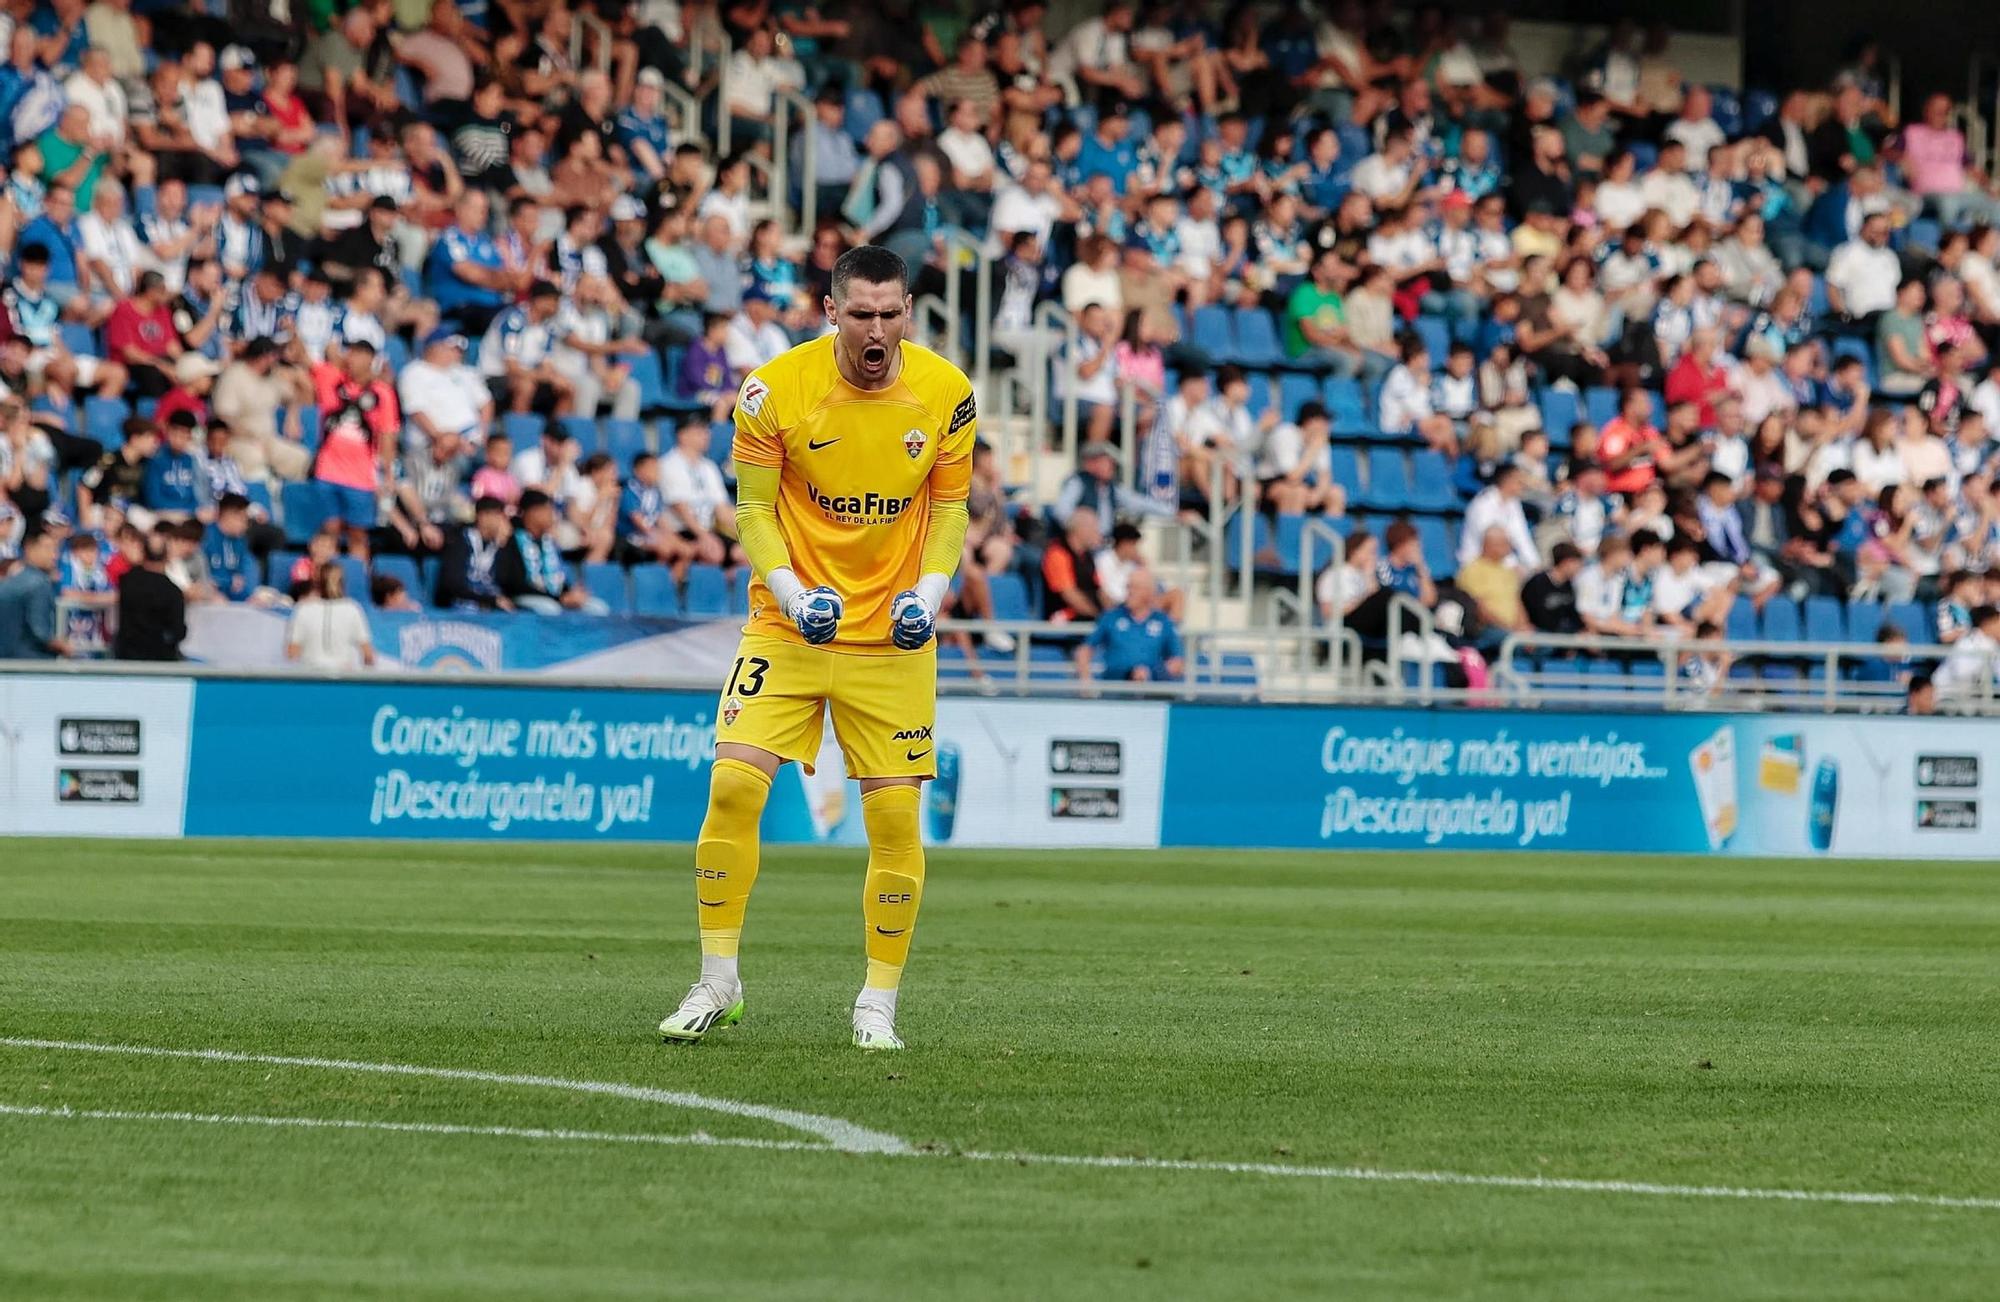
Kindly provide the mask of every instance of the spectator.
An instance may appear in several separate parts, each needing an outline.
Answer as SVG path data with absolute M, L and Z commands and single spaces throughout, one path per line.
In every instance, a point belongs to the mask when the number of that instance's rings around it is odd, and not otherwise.
M 500 590 L 498 575 L 500 553 L 508 546 L 510 531 L 506 503 L 497 497 L 481 497 L 475 502 L 473 524 L 451 535 L 441 561 L 435 598 L 438 606 L 448 609 L 479 609 L 514 610 L 513 602 Z
M 645 343 L 626 332 L 627 319 L 621 311 L 611 282 L 600 274 L 580 278 L 569 302 L 562 308 L 555 326 L 551 362 L 570 383 L 575 413 L 594 420 L 608 399 L 612 419 L 637 420 L 641 410 L 641 394 L 631 359 L 651 351 Z
M 1826 270 L 1825 283 L 1830 307 L 1847 320 L 1872 329 L 1875 317 L 1897 306 L 1902 275 L 1900 262 L 1888 245 L 1890 223 L 1886 213 L 1869 213 L 1861 222 L 1859 237 L 1836 248 Z
M 208 486 L 201 471 L 196 453 L 197 441 L 195 420 L 191 413 L 179 412 L 164 423 L 165 446 L 146 459 L 138 503 L 152 519 L 180 523 L 206 512 L 213 504 L 207 496 Z
M 1403 340 L 1401 347 L 1402 363 L 1390 371 L 1382 386 L 1380 402 L 1380 426 L 1384 433 L 1400 437 L 1415 434 L 1441 455 L 1454 458 L 1458 453 L 1457 439 L 1450 417 L 1434 410 L 1429 355 L 1421 340 L 1411 336 Z
M 27 535 L 20 547 L 20 565 L 0 581 L 0 662 L 12 660 L 52 659 L 70 654 L 70 645 L 62 635 L 57 620 L 57 582 L 60 536 L 51 530 L 41 529 Z
M 1103 611 L 1101 594 L 1097 591 L 1096 568 L 1092 559 L 1104 536 L 1096 513 L 1084 507 L 1066 517 L 1062 532 L 1050 541 L 1043 553 L 1041 564 L 1044 594 L 1044 618 L 1056 622 L 1097 618 Z
M 1581 634 L 1587 629 L 1579 610 L 1575 581 L 1584 564 L 1581 551 L 1571 542 L 1558 542 L 1552 550 L 1549 566 L 1531 576 L 1522 587 L 1521 600 L 1530 623 L 1537 631 L 1567 636 Z
M 1935 684 L 1931 676 L 1912 675 L 1906 689 L 1904 711 L 1906 715 L 1919 717 L 1935 715 L 1937 711 L 1937 694 Z
M 1896 290 L 1893 304 L 1876 319 L 1873 330 L 1878 372 L 1877 387 L 1886 394 L 1910 398 L 1922 390 L 1935 370 L 1935 364 L 1925 338 L 1924 315 L 1926 292 L 1922 281 L 1913 278 L 1903 282 Z
M 297 604 L 288 623 L 285 644 L 285 658 L 307 669 L 329 672 L 340 672 L 376 666 L 376 656 L 366 614 L 358 602 L 347 594 L 345 572 L 337 562 L 325 562 L 316 568 L 310 593 Z
M 1497 529 L 1508 542 L 1508 548 L 1499 559 L 1525 573 L 1533 573 L 1540 563 L 1540 555 L 1520 500 L 1523 478 L 1521 467 L 1510 462 L 1497 468 L 1492 483 L 1468 504 L 1461 532 L 1458 555 L 1462 566 L 1489 552 L 1489 534 Z
M 1953 643 L 1949 654 L 1932 677 L 1940 700 L 1990 698 L 2000 683 L 2000 607 L 1985 604 L 1971 611 L 1971 629 Z
M 161 446 L 160 431 L 149 421 L 134 416 L 125 423 L 121 447 L 105 455 L 82 477 L 77 490 L 79 526 L 84 530 L 104 532 L 115 530 L 122 519 L 137 515 L 133 522 L 147 528 L 152 520 L 141 504 L 147 465 Z
M 322 431 L 321 441 L 313 460 L 312 478 L 323 496 L 325 519 L 346 525 L 349 553 L 365 563 L 369 554 L 369 535 L 379 521 L 378 501 L 384 485 L 393 481 L 393 460 L 402 428 L 394 389 L 376 373 L 374 348 L 358 343 L 345 352 L 341 366 L 323 363 L 313 367 L 312 378 Z
M 160 398 L 174 386 L 174 364 L 184 350 L 177 333 L 163 276 L 157 271 L 149 270 L 139 274 L 135 292 L 112 310 L 105 329 L 106 346 L 112 360 L 123 365 L 131 383 L 142 396 Z
M 1666 443 L 1659 431 L 1651 426 L 1652 398 L 1645 390 L 1634 387 L 1625 391 L 1620 402 L 1620 415 L 1606 424 L 1598 436 L 1597 457 L 1607 473 L 1607 486 L 1610 491 L 1629 498 L 1655 482 L 1659 474 L 1658 458 Z
M 376 574 L 370 581 L 370 603 L 374 608 L 395 613 L 420 613 L 424 608 L 408 591 L 404 583 L 394 575 Z
M 1106 680 L 1139 682 L 1179 680 L 1183 675 L 1186 651 L 1173 619 L 1156 604 L 1156 583 L 1151 573 L 1141 568 L 1129 577 L 1124 603 L 1106 610 L 1096 621 L 1090 636 L 1076 649 L 1075 658 L 1079 678 L 1089 682 L 1093 676 L 1093 663 L 1101 657 L 1101 668 L 1096 675 Z
M 1653 610 L 1660 625 L 1674 635 L 1692 637 L 1704 623 L 1721 623 L 1739 590 L 1734 579 L 1724 579 L 1701 566 L 1701 545 L 1692 538 L 1678 535 L 1667 546 L 1666 563 L 1651 575 Z
M 398 401 L 404 420 L 404 444 L 417 452 L 446 434 L 453 436 L 465 447 L 479 447 L 493 427 L 495 408 L 493 396 L 475 369 L 465 363 L 468 340 L 448 327 L 440 326 L 426 338 L 420 358 L 404 366 L 398 381 Z
M 1473 600 L 1480 633 L 1476 639 L 1482 646 L 1497 647 L 1508 632 L 1526 632 L 1531 628 L 1522 596 L 1523 582 L 1515 544 L 1506 528 L 1496 525 L 1486 529 L 1479 539 L 1479 550 L 1471 560 L 1462 564 L 1456 579 L 1457 587 Z
M 649 451 L 640 453 L 633 459 L 631 474 L 622 491 L 618 508 L 627 562 L 650 558 L 673 569 L 679 574 L 691 556 L 691 549 L 681 537 L 678 518 L 669 520 L 662 486 L 659 457 Z
M 180 661 L 180 645 L 187 635 L 185 595 L 166 573 L 168 558 L 166 545 L 157 538 L 144 540 L 141 562 L 119 579 L 118 615 L 113 653 L 116 659 L 140 661 Z
M 305 479 L 312 457 L 302 445 L 302 431 L 296 408 L 311 400 L 311 389 L 304 375 L 280 364 L 281 349 L 274 339 L 260 338 L 251 341 L 216 380 L 213 396 L 214 412 L 232 431 L 228 452 L 252 483 L 276 480 L 298 481 Z M 280 435 L 278 417 L 281 410 L 286 411 L 286 432 Z
M 792 346 L 792 340 L 778 320 L 779 305 L 764 288 L 754 285 L 744 293 L 742 311 L 728 323 L 725 336 L 725 352 L 730 366 L 736 373 L 746 374 L 773 360 Z
M 222 498 L 217 504 L 213 521 L 207 525 L 200 542 L 200 552 L 209 582 L 221 598 L 230 602 L 267 606 L 275 603 L 278 594 L 260 583 L 261 564 L 250 545 L 251 503 L 242 495 L 232 494 Z
M 735 515 L 718 466 L 707 454 L 711 437 L 709 423 L 698 417 L 683 421 L 676 432 L 674 449 L 660 459 L 659 482 L 663 504 L 677 525 L 681 542 L 690 550 L 692 559 L 703 564 L 732 566 L 742 564 L 742 550 L 731 541 L 735 534 Z
M 570 412 L 574 398 L 573 384 L 556 367 L 551 355 L 558 338 L 556 318 L 562 301 L 559 288 L 549 281 L 537 281 L 528 293 L 527 301 L 495 316 L 480 349 L 480 367 L 495 403 L 518 415 L 533 412 L 559 416 Z
M 1266 436 L 1257 452 L 1257 471 L 1261 496 L 1279 515 L 1323 514 L 1336 518 L 1345 514 L 1346 492 L 1333 476 L 1330 443 L 1330 418 L 1324 405 L 1314 399 L 1302 404 L 1296 422 L 1279 422 Z
M 466 189 L 454 207 L 454 225 L 445 230 L 430 250 L 425 266 L 424 281 L 426 296 L 435 301 L 445 322 L 464 334 L 483 333 L 505 306 L 509 294 L 528 287 L 503 267 L 498 249 L 485 231 L 490 209 L 485 192 Z M 449 8 L 448 0 L 439 0 L 439 8 Z
M 1173 518 L 1174 507 L 1137 492 L 1118 482 L 1115 447 L 1107 443 L 1093 442 L 1085 445 L 1079 455 L 1079 469 L 1066 481 L 1050 511 L 1054 519 L 1069 521 L 1081 510 L 1096 517 L 1099 536 L 1107 535 L 1120 518 Z
M 501 548 L 493 567 L 498 590 L 521 609 L 549 616 L 571 611 L 600 616 L 610 613 L 603 600 L 591 595 L 571 576 L 555 536 L 556 507 L 547 493 L 531 488 L 522 494 L 512 538 Z
M 1984 174 L 1967 166 L 1968 152 L 1964 134 L 1952 125 L 1953 103 L 1948 95 L 1936 93 L 1926 97 L 1920 121 L 1906 125 L 1901 132 L 1902 168 L 1910 189 L 1947 228 L 2000 222 L 2000 204 L 1987 192 Z

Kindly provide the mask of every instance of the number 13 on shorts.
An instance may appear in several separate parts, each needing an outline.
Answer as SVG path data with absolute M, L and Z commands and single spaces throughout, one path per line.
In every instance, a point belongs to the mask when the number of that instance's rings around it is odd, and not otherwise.
M 749 745 L 802 765 L 809 773 L 816 767 L 827 707 L 832 707 L 834 727 L 852 777 L 930 777 L 934 770 L 932 735 L 936 704 L 935 642 L 918 652 L 885 655 L 853 654 L 748 633 L 742 640 L 718 704 L 717 743 Z

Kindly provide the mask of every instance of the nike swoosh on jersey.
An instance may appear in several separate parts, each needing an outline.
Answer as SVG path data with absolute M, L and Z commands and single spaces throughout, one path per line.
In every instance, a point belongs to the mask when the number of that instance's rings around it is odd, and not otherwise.
M 808 447 L 809 451 L 816 451 L 831 446 L 835 443 L 840 442 L 840 437 L 835 438 L 822 441 L 808 441 Z
M 932 748 L 926 748 L 921 751 L 912 751 L 906 750 L 906 760 L 913 762 L 921 759 L 930 754 Z
M 710 901 L 698 898 L 698 903 L 704 907 L 719 907 L 726 903 L 726 901 Z
M 903 934 L 908 928 L 892 930 L 884 929 L 878 926 L 874 930 L 879 934 L 886 937 L 895 937 Z

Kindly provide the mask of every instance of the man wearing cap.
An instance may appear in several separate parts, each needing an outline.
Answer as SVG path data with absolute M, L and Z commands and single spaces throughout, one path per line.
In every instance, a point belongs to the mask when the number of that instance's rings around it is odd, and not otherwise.
M 496 315 L 482 342 L 480 352 L 480 369 L 496 403 L 517 414 L 537 411 L 556 416 L 568 414 L 573 398 L 571 387 L 552 362 L 550 354 L 556 340 L 556 318 L 560 304 L 560 291 L 552 282 L 540 281 L 531 288 L 527 301 Z
M 177 357 L 172 369 L 174 384 L 160 399 L 154 411 L 154 420 L 164 423 L 178 412 L 189 412 L 195 419 L 197 426 L 205 430 L 210 423 L 211 411 L 208 398 L 221 369 L 213 360 L 197 352 L 183 350 Z
M 737 374 L 746 374 L 774 359 L 792 346 L 792 341 L 779 321 L 779 306 L 765 289 L 754 285 L 744 293 L 742 310 L 730 321 L 725 338 L 725 354 L 731 366 Z
M 219 56 L 220 81 L 231 134 L 241 155 L 242 164 L 253 171 L 264 185 L 273 185 L 290 158 L 273 147 L 272 143 L 281 128 L 277 119 L 266 111 L 257 86 L 257 60 L 248 46 L 233 44 L 224 47 Z
M 425 339 L 421 356 L 406 366 L 397 381 L 405 419 L 404 445 L 414 452 L 442 436 L 452 436 L 473 447 L 483 444 L 494 420 L 494 398 L 475 369 L 465 363 L 468 340 L 448 327 L 439 327 Z
M 216 255 L 223 268 L 225 279 L 230 285 L 240 285 L 263 264 L 265 253 L 265 237 L 262 225 L 261 190 L 255 177 L 245 171 L 231 176 L 224 185 L 224 210 L 218 222 Z
M 1120 518 L 1142 517 L 1172 519 L 1176 509 L 1117 481 L 1116 449 L 1108 442 L 1095 441 L 1085 445 L 1079 455 L 1079 469 L 1065 482 L 1050 513 L 1056 521 L 1069 521 L 1080 508 L 1096 514 L 1101 535 L 1108 536 Z
M 263 235 L 264 253 L 262 266 L 276 269 L 289 286 L 307 252 L 307 241 L 293 229 L 297 198 L 288 191 L 281 189 L 268 189 L 261 194 L 259 225 Z
M 404 264 L 397 234 L 399 214 L 396 200 L 385 194 L 367 200 L 364 219 L 358 224 L 319 240 L 313 250 L 314 259 L 336 283 L 352 281 L 364 269 L 371 268 L 381 273 L 390 289 L 398 284 Z
M 615 117 L 615 142 L 644 176 L 656 184 L 666 178 L 671 148 L 670 137 L 664 114 L 666 78 L 657 68 L 644 67 L 637 74 L 630 104 Z

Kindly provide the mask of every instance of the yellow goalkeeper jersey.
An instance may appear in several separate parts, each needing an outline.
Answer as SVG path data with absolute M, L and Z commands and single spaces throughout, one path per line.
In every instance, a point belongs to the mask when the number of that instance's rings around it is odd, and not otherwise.
M 917 583 L 933 501 L 963 501 L 969 492 L 977 412 L 970 382 L 956 366 L 923 346 L 903 342 L 900 375 L 886 390 L 858 390 L 839 376 L 831 334 L 793 348 L 746 376 L 736 402 L 734 456 L 741 463 L 781 470 L 776 515 L 793 571 L 806 588 L 827 584 L 842 596 L 846 606 L 834 647 L 864 653 L 898 653 L 891 640 L 890 604 L 895 595 Z M 747 631 L 803 641 L 759 577 L 752 580 Z

